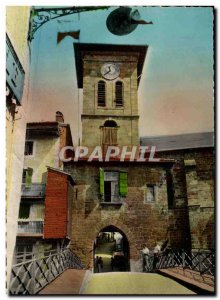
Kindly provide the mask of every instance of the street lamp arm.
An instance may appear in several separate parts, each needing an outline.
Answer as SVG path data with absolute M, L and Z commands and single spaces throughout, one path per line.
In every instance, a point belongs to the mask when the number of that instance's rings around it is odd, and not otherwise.
M 31 42 L 33 40 L 35 32 L 44 24 L 49 21 L 60 17 L 77 13 L 90 11 L 107 9 L 111 7 L 107 6 L 92 6 L 78 7 L 75 6 L 71 7 L 60 7 L 40 8 L 32 7 L 30 14 L 29 26 L 28 39 Z

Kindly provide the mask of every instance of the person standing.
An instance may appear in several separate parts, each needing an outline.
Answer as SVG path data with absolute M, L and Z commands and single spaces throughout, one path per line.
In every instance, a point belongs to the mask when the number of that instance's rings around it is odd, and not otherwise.
M 153 253 L 154 253 L 153 268 L 155 271 L 157 264 L 157 263 L 159 260 L 159 255 L 161 250 L 161 246 L 157 243 L 155 247 L 154 248 Z
M 148 270 L 149 272 L 149 256 L 150 252 L 146 245 L 144 243 L 143 248 L 141 251 L 142 255 L 142 261 L 143 271 L 144 271 Z
M 98 273 L 99 271 L 98 262 L 99 260 L 99 256 L 96 256 L 95 261 L 95 269 Z
M 101 272 L 102 270 L 102 263 L 103 265 L 102 261 L 102 257 L 98 257 L 97 264 L 98 272 Z
M 100 262 L 100 270 L 102 273 L 103 269 L 103 261 L 102 257 L 99 258 Z
M 115 258 L 111 257 L 111 269 L 113 272 L 114 268 L 114 259 Z

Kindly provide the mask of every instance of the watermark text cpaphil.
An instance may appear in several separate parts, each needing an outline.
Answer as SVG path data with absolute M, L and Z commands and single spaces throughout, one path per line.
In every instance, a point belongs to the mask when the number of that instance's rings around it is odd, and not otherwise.
M 72 161 L 76 162 L 80 160 L 86 160 L 89 162 L 95 161 L 106 162 L 113 160 L 124 161 L 134 161 L 143 162 L 147 161 L 154 162 L 158 162 L 162 159 L 155 157 L 156 150 L 156 146 L 120 146 L 122 147 L 116 146 L 108 146 L 104 153 L 102 146 L 97 146 L 91 149 L 85 146 L 78 146 L 74 148 L 73 146 L 66 146 L 61 149 L 59 156 L 60 160 L 64 162 L 68 162 Z M 72 155 L 69 154 L 72 153 Z

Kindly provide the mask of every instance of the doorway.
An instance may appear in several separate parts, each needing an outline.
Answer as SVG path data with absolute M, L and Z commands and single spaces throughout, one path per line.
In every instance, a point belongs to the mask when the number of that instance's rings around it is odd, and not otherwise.
M 122 271 L 123 272 L 130 271 L 130 267 L 129 263 L 130 259 L 129 252 L 129 243 L 127 238 L 125 234 L 118 228 L 114 226 L 110 225 L 102 229 L 97 236 L 94 242 L 94 252 L 93 250 L 94 258 L 94 263 L 93 267 L 94 273 L 107 272 L 118 272 Z

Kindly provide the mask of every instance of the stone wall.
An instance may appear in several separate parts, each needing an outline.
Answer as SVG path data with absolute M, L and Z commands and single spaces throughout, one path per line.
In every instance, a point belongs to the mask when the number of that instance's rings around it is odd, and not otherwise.
M 104 227 L 112 225 L 116 227 L 125 234 L 128 240 L 130 248 L 130 259 L 134 270 L 138 270 L 137 266 L 140 261 L 140 251 L 143 247 L 143 244 L 147 244 L 150 249 L 154 248 L 156 242 L 162 243 L 168 239 L 175 239 L 169 242 L 176 247 L 185 248 L 187 244 L 186 237 L 188 233 L 185 204 L 179 207 L 178 213 L 173 209 L 168 209 L 168 205 L 166 179 L 165 175 L 168 168 L 170 170 L 171 166 L 164 165 L 129 163 L 118 163 L 113 164 L 103 163 L 99 165 L 95 163 L 78 162 L 72 165 L 66 166 L 66 170 L 71 173 L 76 183 L 74 190 L 72 216 L 72 226 L 71 247 L 76 254 L 82 259 L 84 265 L 88 265 L 92 259 L 93 247 L 93 243 L 98 234 Z M 128 171 L 128 194 L 123 200 L 123 205 L 109 205 L 101 204 L 102 201 L 99 192 L 99 167 L 105 168 L 103 170 Z M 149 202 L 145 202 L 146 184 L 156 184 L 155 201 Z M 178 236 L 172 233 L 172 227 L 177 218 Z
M 94 147 L 101 144 L 101 135 L 100 126 L 103 126 L 105 121 L 109 119 L 115 120 L 118 126 L 118 141 L 119 145 L 139 145 L 138 118 L 139 120 L 138 112 L 137 89 L 137 62 L 138 58 L 136 54 L 122 53 L 107 55 L 88 55 L 90 54 L 85 55 L 83 65 L 84 69 L 83 86 L 83 103 L 82 126 L 82 146 Z M 103 79 L 100 72 L 102 65 L 107 61 L 116 62 L 120 64 L 120 76 L 116 79 L 111 81 Z M 106 107 L 97 107 L 97 85 L 99 80 L 105 81 L 106 85 Z M 123 82 L 123 107 L 115 107 L 115 83 L 118 79 Z
M 96 116 L 90 118 L 86 117 L 82 117 L 83 122 L 82 123 L 83 135 L 82 142 L 82 146 L 87 146 L 91 153 L 94 147 L 102 144 L 102 131 L 101 126 L 103 126 L 106 120 L 110 119 L 115 121 L 118 125 L 117 136 L 118 146 L 129 145 L 138 145 L 139 141 L 138 134 L 138 118 L 125 117 L 121 118 L 116 116 L 111 118 Z
M 215 164 L 214 149 L 212 147 L 208 148 L 179 150 L 174 151 L 160 152 L 157 155 L 158 157 L 171 158 L 177 159 L 176 170 L 180 169 L 178 173 L 182 173 L 182 180 L 183 184 L 177 182 L 175 189 L 175 194 L 176 202 L 180 203 L 187 200 L 187 213 L 190 225 L 190 229 L 191 249 L 214 249 L 215 237 L 215 205 L 214 190 Z M 181 195 L 185 196 L 181 199 Z
M 213 148 L 208 149 L 186 150 L 159 153 L 158 157 L 175 158 L 175 163 L 171 165 L 150 163 L 141 164 L 129 162 L 92 163 L 80 162 L 66 165 L 66 170 L 71 173 L 75 181 L 72 212 L 72 228 L 71 247 L 80 257 L 85 265 L 91 265 L 93 242 L 100 231 L 107 226 L 113 225 L 125 234 L 129 242 L 130 250 L 130 261 L 132 270 L 139 270 L 140 262 L 140 251 L 144 243 L 152 250 L 156 242 L 169 241 L 169 246 L 175 249 L 214 249 L 214 186 L 213 169 L 214 163 Z M 102 200 L 99 194 L 99 166 L 106 170 L 123 170 L 128 172 L 128 195 L 123 200 L 123 206 L 101 205 Z M 146 184 L 156 184 L 155 202 L 145 203 Z M 174 195 L 172 204 L 168 202 L 167 185 L 167 171 L 171 172 Z M 195 164 L 191 165 L 193 157 Z

